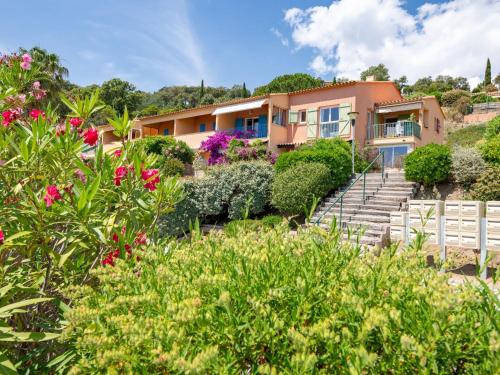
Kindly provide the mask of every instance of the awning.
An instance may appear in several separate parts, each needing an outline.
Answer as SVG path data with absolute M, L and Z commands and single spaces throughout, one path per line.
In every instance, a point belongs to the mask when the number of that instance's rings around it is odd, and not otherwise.
M 242 111 L 259 108 L 263 106 L 267 101 L 267 99 L 261 99 L 263 100 L 259 100 L 248 102 L 218 108 L 211 114 L 215 115 L 237 112 Z
M 380 106 L 376 109 L 376 113 L 388 113 L 404 111 L 412 110 L 417 109 L 421 109 L 422 107 L 422 103 L 420 102 L 416 102 L 418 103 L 401 104 L 386 106 Z

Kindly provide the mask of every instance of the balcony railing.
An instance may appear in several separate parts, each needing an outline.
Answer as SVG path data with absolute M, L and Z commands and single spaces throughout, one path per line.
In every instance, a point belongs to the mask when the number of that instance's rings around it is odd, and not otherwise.
M 237 136 L 235 137 L 245 139 L 266 138 L 268 135 L 268 129 L 267 125 L 263 125 L 263 126 L 259 124 L 259 126 L 255 129 L 235 129 L 237 128 L 226 129 L 220 130 L 227 134 Z
M 415 122 L 411 121 L 399 121 L 390 123 L 376 124 L 368 126 L 368 139 L 393 138 L 414 136 L 420 139 L 420 131 L 421 129 L 419 124 Z
M 339 135 L 339 123 L 337 122 L 335 123 L 328 123 L 320 124 L 320 138 L 330 138 L 335 137 Z

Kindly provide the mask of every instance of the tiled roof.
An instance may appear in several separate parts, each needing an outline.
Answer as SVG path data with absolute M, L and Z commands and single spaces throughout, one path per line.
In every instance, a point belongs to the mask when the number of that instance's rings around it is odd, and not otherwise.
M 422 100 L 422 99 L 431 98 L 436 98 L 433 96 L 421 96 L 410 99 L 405 98 L 397 100 L 390 101 L 380 102 L 375 103 L 375 106 L 385 106 L 401 104 L 418 102 Z

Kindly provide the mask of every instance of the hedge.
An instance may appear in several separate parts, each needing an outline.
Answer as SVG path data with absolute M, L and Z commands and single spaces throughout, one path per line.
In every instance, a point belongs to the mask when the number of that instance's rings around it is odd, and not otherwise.
M 432 144 L 428 144 L 428 145 L 417 148 L 406 156 L 404 163 L 405 173 L 406 180 L 422 183 L 425 185 L 434 185 L 434 184 L 447 181 L 449 177 L 451 168 L 451 153 L 448 147 L 444 145 Z
M 174 242 L 145 250 L 139 263 L 118 259 L 115 267 L 101 267 L 93 273 L 99 281 L 75 290 L 75 299 L 66 315 L 64 336 L 74 344 L 69 358 L 72 374 L 317 374 L 490 374 L 497 373 L 499 362 L 499 319 L 497 295 L 486 286 L 473 283 L 449 286 L 449 277 L 427 266 L 424 252 L 410 248 L 397 252 L 392 249 L 382 250 L 378 256 L 366 251 L 360 258 L 359 249 L 341 241 L 340 233 L 317 230 L 300 231 L 293 237 L 285 226 L 267 230 L 260 226 L 253 230 L 238 230 L 236 237 L 213 232 L 200 240 Z
M 183 141 L 177 140 L 170 136 L 150 136 L 152 137 L 147 137 L 134 141 L 134 147 L 143 148 L 146 153 L 166 156 L 168 158 L 174 158 L 189 164 L 193 162 L 194 156 L 193 150 Z
M 320 163 L 312 162 L 310 163 L 300 163 L 276 175 L 272 187 L 272 193 L 271 204 L 283 213 L 295 215 L 302 214 L 311 207 L 314 198 L 322 198 L 329 192 L 331 184 L 331 174 L 328 168 Z

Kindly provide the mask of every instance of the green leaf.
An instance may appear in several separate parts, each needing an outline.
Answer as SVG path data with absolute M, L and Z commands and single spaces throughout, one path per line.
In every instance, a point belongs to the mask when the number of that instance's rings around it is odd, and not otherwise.
M 18 373 L 15 367 L 12 363 L 6 356 L 3 352 L 0 352 L 0 374 L 5 375 L 18 375 Z
M 77 248 L 73 248 L 60 256 L 58 264 L 58 267 L 61 268 L 63 267 L 65 263 L 75 250 Z
M 10 332 L 8 333 L 0 333 L 0 341 L 9 342 L 40 342 L 45 341 L 52 340 L 60 336 L 60 334 L 56 333 L 31 332 Z
M 35 299 L 30 299 L 0 307 L 0 313 L 8 312 L 9 311 L 20 307 L 27 306 L 47 301 L 52 300 L 52 298 L 33 298 Z
M 101 177 L 100 175 L 97 175 L 95 179 L 87 191 L 87 198 L 89 203 L 91 202 L 98 190 L 100 185 Z

